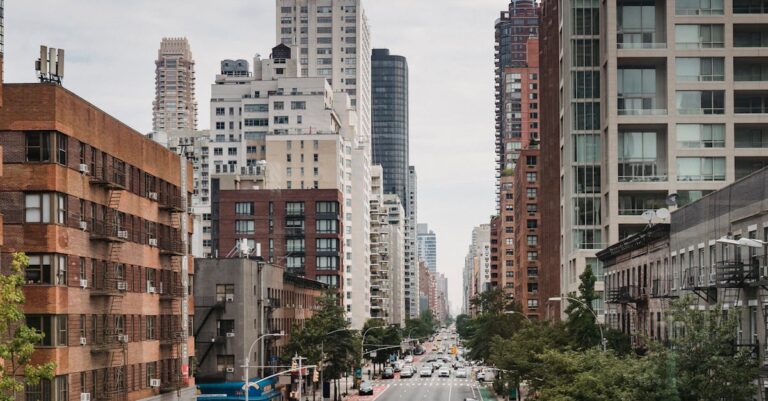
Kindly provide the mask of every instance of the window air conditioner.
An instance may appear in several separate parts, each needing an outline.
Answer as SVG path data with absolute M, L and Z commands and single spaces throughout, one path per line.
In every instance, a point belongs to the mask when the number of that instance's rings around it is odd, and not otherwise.
M 87 345 L 87 338 L 85 337 L 80 337 L 80 345 Z
M 81 393 L 80 396 L 80 401 L 91 401 L 91 394 L 89 393 Z
M 149 238 L 148 242 L 150 246 L 155 247 L 159 246 L 158 245 L 158 240 L 155 238 Z
M 152 200 L 157 201 L 158 199 L 158 193 L 156 192 L 148 192 L 147 197 Z
M 227 294 L 225 297 L 225 301 L 228 302 L 233 302 L 234 300 L 234 295 L 232 294 Z
M 87 174 L 90 173 L 88 164 L 79 164 L 79 172 L 83 174 Z M 90 394 L 88 393 L 82 393 L 85 394 Z
M 125 281 L 118 281 L 117 284 L 117 289 L 121 291 L 126 291 L 127 289 L 127 282 Z
M 80 282 L 80 287 L 83 288 L 87 288 L 88 284 L 88 280 L 84 279 L 81 279 Z
M 156 288 L 152 286 L 148 286 L 147 288 L 147 292 L 152 294 L 156 293 Z
M 227 367 L 226 370 L 227 373 L 234 373 L 235 369 L 232 367 Z
M 119 230 L 117 233 L 117 237 L 121 239 L 128 239 L 128 231 L 126 230 Z
M 150 387 L 154 387 L 155 388 L 160 387 L 161 383 L 161 380 L 159 379 L 150 379 Z
M 233 332 L 227 332 L 226 335 L 226 337 L 230 338 L 234 338 L 235 337 L 235 333 Z
M 118 335 L 118 341 L 122 343 L 128 343 L 129 341 L 129 336 L 126 334 L 122 334 Z
M 79 224 L 79 228 L 84 231 L 87 230 L 88 226 L 87 222 L 85 221 L 80 221 Z M 85 394 L 87 393 L 82 393 Z

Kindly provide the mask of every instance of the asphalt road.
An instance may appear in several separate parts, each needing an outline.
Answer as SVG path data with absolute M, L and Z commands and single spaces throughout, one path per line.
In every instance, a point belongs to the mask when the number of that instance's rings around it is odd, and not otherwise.
M 418 377 L 418 370 L 427 359 L 445 356 L 430 352 L 425 355 L 416 357 L 413 364 L 417 369 L 417 374 L 410 378 L 400 378 L 398 373 L 394 379 L 381 379 L 373 381 L 374 394 L 370 396 L 363 396 L 355 395 L 349 398 L 349 401 L 464 401 L 467 397 L 481 401 L 492 401 L 481 398 L 478 382 L 470 378 L 454 378 L 455 370 L 451 369 L 451 378 L 439 378 L 436 370 L 431 377 Z M 427 349 L 431 349 L 431 343 Z

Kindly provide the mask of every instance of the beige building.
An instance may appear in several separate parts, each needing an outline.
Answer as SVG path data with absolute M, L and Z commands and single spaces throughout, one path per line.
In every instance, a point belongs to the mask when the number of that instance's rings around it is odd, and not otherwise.
M 156 68 L 155 86 L 156 88 L 155 99 L 153 103 L 153 131 L 169 131 L 183 129 L 197 129 L 197 104 L 195 98 L 195 83 L 194 62 L 189 44 L 186 38 L 163 38 L 158 53 L 158 57 L 155 62 Z
M 765 5 L 740 1 L 696 3 L 678 1 L 642 2 L 620 0 L 616 2 L 564 2 L 559 16 L 562 29 L 560 82 L 561 216 L 561 293 L 577 291 L 579 275 L 589 263 L 602 281 L 601 267 L 595 256 L 597 251 L 641 231 L 648 223 L 639 216 L 646 210 L 667 207 L 666 198 L 675 193 L 678 206 L 682 206 L 763 166 L 768 162 L 768 85 L 768 59 L 764 51 L 768 44 Z M 596 303 L 597 313 L 603 312 L 602 303 Z M 598 282 L 597 289 L 602 292 L 602 282 Z

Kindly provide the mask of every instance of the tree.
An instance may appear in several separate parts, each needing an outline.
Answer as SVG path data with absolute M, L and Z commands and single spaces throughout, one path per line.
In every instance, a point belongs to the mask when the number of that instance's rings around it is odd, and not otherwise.
M 359 363 L 357 359 L 360 354 L 360 339 L 359 334 L 349 329 L 349 325 L 344 309 L 339 305 L 337 295 L 330 291 L 325 293 L 318 300 L 318 308 L 311 318 L 305 321 L 303 329 L 295 325 L 292 331 L 290 342 L 285 348 L 283 359 L 288 361 L 296 354 L 307 358 L 310 363 L 323 367 L 323 380 L 336 380 L 337 389 L 336 393 L 338 396 L 338 379 L 342 377 L 344 372 L 348 372 Z
M 364 350 L 366 353 L 365 357 L 374 361 L 374 374 L 375 372 L 375 364 L 381 365 L 385 363 L 389 360 L 389 355 L 399 352 L 402 340 L 402 336 L 399 328 L 392 326 L 388 326 L 384 320 L 380 319 L 369 319 L 365 324 L 363 328 L 363 333 L 367 332 L 365 339 Z M 375 350 L 375 357 L 371 354 Z
M 673 303 L 671 311 L 672 323 L 671 348 L 662 362 L 669 367 L 669 373 L 675 380 L 681 401 L 713 401 L 725 399 L 734 401 L 751 400 L 757 390 L 753 382 L 758 376 L 758 360 L 759 351 L 756 344 L 748 346 L 739 346 L 737 332 L 739 317 L 743 310 L 739 307 L 724 311 L 720 305 L 716 305 L 707 310 L 698 310 L 691 298 L 683 298 Z
M 412 338 L 423 338 L 431 336 L 439 325 L 431 311 L 427 310 L 421 312 L 419 318 L 415 319 L 408 319 L 405 326 L 404 333 Z
M 43 379 L 53 379 L 55 363 L 34 364 L 31 360 L 35 345 L 43 340 L 44 334 L 26 325 L 25 316 L 22 307 L 25 301 L 23 290 L 25 279 L 25 271 L 30 261 L 24 253 L 14 253 L 9 273 L 0 275 L 0 305 L 4 305 L 0 310 L 0 357 L 5 363 L 0 365 L 0 401 L 15 401 L 19 393 L 23 392 L 26 385 L 34 385 Z
M 600 329 L 595 318 L 595 313 L 592 307 L 593 301 L 597 300 L 598 296 L 595 290 L 595 286 L 596 278 L 593 273 L 590 265 L 587 265 L 584 271 L 579 277 L 581 281 L 579 288 L 579 294 L 572 294 L 569 296 L 582 302 L 569 301 L 565 298 L 563 302 L 569 302 L 565 312 L 568 316 L 565 325 L 566 331 L 572 340 L 572 345 L 578 349 L 586 349 L 599 345 L 601 341 Z
M 456 317 L 456 330 L 460 337 L 467 338 L 472 337 L 473 333 L 471 329 L 471 318 L 465 314 L 461 314 Z

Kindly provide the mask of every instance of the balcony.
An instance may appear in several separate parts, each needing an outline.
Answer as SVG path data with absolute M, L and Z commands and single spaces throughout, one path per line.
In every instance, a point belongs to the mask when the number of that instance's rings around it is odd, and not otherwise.
M 736 91 L 734 94 L 734 112 L 737 114 L 768 114 L 768 94 L 756 91 Z
M 735 124 L 735 147 L 738 148 L 756 148 L 754 149 L 768 148 L 768 124 L 757 124 L 753 125 L 747 124 Z
M 182 212 L 186 211 L 186 206 L 184 200 L 180 195 L 167 193 L 160 193 L 158 201 L 159 203 L 160 209 L 172 211 L 177 212 Z
M 184 245 L 181 239 L 181 235 L 180 230 L 170 228 L 166 228 L 160 235 L 158 239 L 158 246 L 161 254 L 167 254 L 179 256 L 183 256 L 185 253 Z
M 731 260 L 724 260 L 716 263 L 715 267 L 717 286 L 721 288 L 741 288 L 749 286 L 759 279 L 759 264 L 747 265 L 741 261 Z
M 103 186 L 109 189 L 123 189 L 127 188 L 125 169 L 113 166 L 102 167 L 95 167 L 93 172 L 92 170 L 90 180 L 91 184 L 96 185 Z
M 305 234 L 305 229 L 302 227 L 288 227 L 284 228 L 285 236 L 290 237 L 303 237 Z
M 124 242 L 128 241 L 129 233 L 126 228 L 117 223 L 112 221 L 117 219 L 109 219 L 110 221 L 96 220 L 97 219 L 91 220 L 89 230 L 91 240 L 111 242 Z
M 621 287 L 614 289 L 607 290 L 606 303 L 613 304 L 636 304 L 646 302 L 648 297 L 647 291 L 647 287 L 631 286 L 621 286 Z
M 763 48 L 768 47 L 768 24 L 733 24 L 733 45 L 737 48 Z
M 768 157 L 735 157 L 735 176 L 736 180 L 741 179 L 751 174 L 768 166 Z
M 619 191 L 619 215 L 626 216 L 639 216 L 647 210 L 663 208 L 667 207 L 665 202 L 667 193 L 663 191 L 657 191 L 653 192 L 647 191 Z
M 768 58 L 754 57 L 756 58 L 736 57 L 734 60 L 734 80 L 738 82 L 764 82 L 768 81 Z
M 661 49 L 666 48 L 666 34 L 665 30 L 666 22 L 665 1 L 628 1 L 618 0 L 616 4 L 616 17 L 617 45 L 618 49 Z
M 618 182 L 634 183 L 657 182 L 666 182 L 668 178 L 666 170 L 666 166 L 661 165 L 660 159 L 655 158 L 620 158 L 618 166 Z

